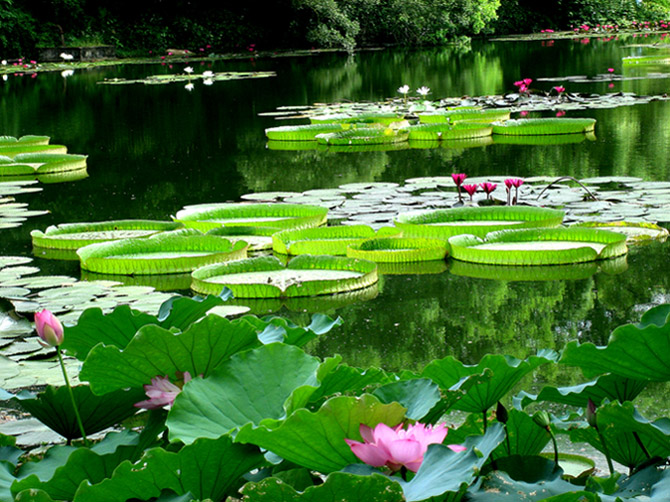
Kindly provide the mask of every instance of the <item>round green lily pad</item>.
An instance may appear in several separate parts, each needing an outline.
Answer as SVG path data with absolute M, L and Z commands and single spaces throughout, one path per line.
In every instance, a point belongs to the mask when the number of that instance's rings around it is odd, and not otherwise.
M 78 250 L 82 270 L 107 274 L 137 275 L 167 274 L 189 272 L 200 266 L 230 260 L 246 258 L 247 246 L 246 242 L 240 241 L 233 243 L 223 237 L 204 235 L 193 229 L 183 229 L 170 232 L 164 232 L 145 238 L 125 239 L 88 245 Z
M 291 260 L 286 267 L 275 257 L 260 257 L 203 267 L 196 270 L 192 273 L 193 280 L 191 288 L 201 294 L 220 294 L 224 286 L 230 288 L 235 298 L 281 298 L 321 295 L 351 291 L 367 287 L 377 282 L 377 268 L 374 263 L 363 260 L 343 257 L 302 255 Z
M 33 230 L 31 234 L 33 246 L 54 249 L 78 249 L 89 244 L 108 241 L 148 236 L 163 231 L 175 230 L 181 227 L 180 223 L 145 220 L 117 220 L 115 221 L 63 224 L 56 226 L 50 226 L 43 232 L 39 230 Z
M 490 206 L 486 207 L 466 207 L 400 214 L 395 221 L 395 225 L 403 231 L 403 236 L 446 239 L 454 235 L 463 234 L 469 234 L 483 236 L 493 231 L 511 228 L 546 227 L 559 225 L 563 221 L 564 213 L 558 210 L 523 206 Z
M 283 228 L 301 228 L 318 226 L 325 223 L 328 210 L 324 207 L 295 204 L 265 203 L 249 203 L 231 204 L 225 203 L 223 204 L 208 204 L 185 207 L 176 214 L 175 220 L 189 227 L 204 231 L 208 231 L 218 227 L 227 226 L 259 226 Z
M 394 237 L 371 239 L 350 245 L 347 249 L 347 257 L 360 258 L 376 262 L 411 262 L 443 260 L 448 253 L 448 244 L 445 240 L 439 239 Z
M 458 235 L 450 238 L 451 254 L 454 259 L 468 262 L 504 265 L 551 265 L 586 262 L 622 256 L 627 253 L 626 236 L 604 230 L 572 227 L 573 228 L 539 228 L 516 230 L 504 230 L 490 233 L 484 239 L 471 235 Z

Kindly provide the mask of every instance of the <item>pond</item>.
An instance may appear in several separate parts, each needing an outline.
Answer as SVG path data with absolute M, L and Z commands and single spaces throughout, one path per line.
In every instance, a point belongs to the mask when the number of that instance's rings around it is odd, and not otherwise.
M 622 68 L 622 57 L 653 51 L 628 39 L 473 43 L 471 47 L 418 50 L 385 50 L 283 57 L 195 63 L 196 71 L 275 71 L 277 77 L 200 84 L 189 92 L 181 82 L 165 85 L 98 85 L 104 78 L 133 78 L 181 72 L 185 63 L 112 66 L 79 71 L 65 79 L 58 72 L 38 74 L 37 78 L 11 76 L 0 84 L 0 134 L 18 136 L 28 134 L 47 135 L 73 153 L 88 154 L 88 177 L 79 181 L 43 185 L 40 192 L 16 196 L 33 209 L 48 209 L 50 214 L 29 219 L 20 227 L 2 230 L 0 254 L 33 256 L 29 231 L 57 223 L 134 218 L 167 220 L 186 204 L 238 201 L 243 194 L 265 191 L 334 188 L 346 183 L 379 181 L 402 182 L 406 179 L 462 172 L 472 176 L 634 176 L 651 181 L 670 180 L 670 102 L 662 101 L 616 108 L 568 112 L 568 116 L 597 118 L 596 140 L 564 145 L 491 145 L 474 148 L 335 153 L 324 151 L 276 151 L 267 149 L 264 128 L 287 124 L 262 114 L 282 107 L 341 101 L 377 101 L 397 96 L 398 86 L 429 86 L 432 98 L 501 94 L 513 90 L 512 82 L 528 76 L 544 91 L 563 82 L 537 81 L 542 78 L 601 74 L 613 67 L 615 75 L 655 77 L 588 83 L 564 82 L 568 92 L 663 94 L 669 89 L 668 67 Z M 430 274 L 384 275 L 377 296 L 326 311 L 344 318 L 344 325 L 311 345 L 309 351 L 323 357 L 339 352 L 351 365 L 417 369 L 436 358 L 452 355 L 471 364 L 489 352 L 525 357 L 539 348 L 561 348 L 568 339 L 590 340 L 602 344 L 617 325 L 636 321 L 649 306 L 669 301 L 668 244 L 654 243 L 631 248 L 625 271 L 615 274 L 600 273 L 579 280 L 509 281 L 461 276 L 446 268 Z M 78 263 L 34 258 L 43 274 L 80 275 Z M 307 313 L 279 310 L 283 314 L 305 323 Z M 651 37 L 643 41 L 648 45 L 659 39 Z

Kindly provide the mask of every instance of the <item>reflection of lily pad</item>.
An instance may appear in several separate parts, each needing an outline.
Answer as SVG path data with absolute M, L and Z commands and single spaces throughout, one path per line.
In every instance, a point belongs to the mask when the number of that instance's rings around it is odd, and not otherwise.
M 127 239 L 88 245 L 78 250 L 82 269 L 97 273 L 133 275 L 181 273 L 191 271 L 200 266 L 227 260 L 233 260 L 246 257 L 247 244 L 241 240 L 234 244 L 222 237 L 203 235 L 193 229 L 183 229 L 170 232 L 165 232 L 146 238 Z
M 31 234 L 33 245 L 37 247 L 57 249 L 77 249 L 92 243 L 103 242 L 128 238 L 145 237 L 161 231 L 175 230 L 181 226 L 179 223 L 144 220 L 118 220 L 101 222 L 64 224 L 49 227 L 43 232 L 39 230 L 33 230 Z
M 287 267 L 283 266 L 280 261 L 273 257 L 260 257 L 203 267 L 193 272 L 192 289 L 201 294 L 219 294 L 224 286 L 232 290 L 235 298 L 269 298 L 310 296 L 337 293 L 364 288 L 377 282 L 377 269 L 375 264 L 367 261 L 342 257 L 302 255 L 290 261 Z
M 347 256 L 354 258 L 361 258 L 376 262 L 408 262 L 431 261 L 444 259 L 448 252 L 448 243 L 442 239 L 408 238 L 404 237 L 371 239 L 350 245 L 347 249 Z
M 625 236 L 608 231 L 583 228 L 537 228 L 539 229 L 505 230 L 490 233 L 484 239 L 471 235 L 458 235 L 449 239 L 453 258 L 462 261 L 503 265 L 547 265 L 577 263 L 610 258 L 627 254 Z
M 572 134 L 533 135 L 510 135 L 496 134 L 493 138 L 493 144 L 500 144 L 527 145 L 556 145 L 580 143 L 586 140 L 594 141 L 596 138 L 594 134 L 590 133 L 586 134 L 582 133 L 574 133 Z
M 318 226 L 326 222 L 327 209 L 322 207 L 305 205 L 289 204 L 258 203 L 254 204 L 227 204 L 207 204 L 185 207 L 176 214 L 175 220 L 182 223 L 186 226 L 205 231 L 224 226 L 259 226 L 283 228 L 301 228 Z
M 581 280 L 592 276 L 599 271 L 598 263 L 594 261 L 583 263 L 563 265 L 552 265 L 531 267 L 516 265 L 498 265 L 460 261 L 455 259 L 450 262 L 449 272 L 454 275 L 482 279 L 509 281 L 543 281 L 566 280 Z
M 511 228 L 544 227 L 559 225 L 563 218 L 563 211 L 542 208 L 515 206 L 505 206 L 501 207 L 469 207 L 439 210 L 416 213 L 407 213 L 399 215 L 394 224 L 403 231 L 403 235 L 409 237 L 425 237 L 446 239 L 451 236 L 461 234 L 484 235 L 493 231 Z

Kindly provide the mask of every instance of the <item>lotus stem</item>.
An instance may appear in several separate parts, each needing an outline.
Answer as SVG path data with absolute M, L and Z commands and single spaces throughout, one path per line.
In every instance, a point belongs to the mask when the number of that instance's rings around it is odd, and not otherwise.
M 559 455 L 557 443 L 555 436 L 553 432 L 549 426 L 546 428 L 550 435 L 552 442 L 554 450 L 554 461 L 556 465 L 557 468 L 559 464 Z
M 555 184 L 561 181 L 566 180 L 571 180 L 578 184 L 582 188 L 583 188 L 592 199 L 592 200 L 597 201 L 597 197 L 585 186 L 578 180 L 571 176 L 565 176 L 558 178 L 552 182 L 546 187 L 541 191 L 537 198 L 538 201 L 544 192 Z
M 615 470 L 614 472 L 613 464 L 612 462 L 610 453 L 605 441 L 604 437 L 601 432 L 597 427 L 596 430 L 599 436 L 601 443 L 603 447 L 603 451 L 606 457 L 607 462 L 611 477 L 612 475 L 613 477 Z
M 61 350 L 59 345 L 56 348 L 59 361 L 62 372 L 64 379 L 73 407 L 77 423 L 82 437 L 85 444 L 89 444 L 88 443 L 85 431 L 78 408 L 76 402 L 67 374 L 62 355 Z M 71 441 L 68 437 L 68 445 Z
M 633 436 L 647 458 L 648 459 L 652 458 L 651 457 L 651 456 L 641 440 L 641 439 L 636 431 L 633 431 Z

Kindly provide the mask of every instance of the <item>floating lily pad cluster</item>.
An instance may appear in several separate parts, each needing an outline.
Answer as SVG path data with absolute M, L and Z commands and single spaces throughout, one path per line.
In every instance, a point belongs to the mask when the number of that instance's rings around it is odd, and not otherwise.
M 0 136 L 0 182 L 19 179 L 32 179 L 36 178 L 41 181 L 48 182 L 66 181 L 73 175 L 69 173 L 83 173 L 84 177 L 86 172 L 86 156 L 80 155 L 68 154 L 66 146 L 49 144 L 50 138 L 46 136 L 25 136 L 18 138 L 10 136 Z M 75 177 L 81 177 L 81 174 L 75 174 Z
M 197 81 L 201 81 L 207 84 L 211 84 L 215 82 L 245 79 L 252 79 L 273 77 L 277 74 L 271 71 L 259 72 L 217 72 L 207 71 L 199 74 L 194 73 L 174 74 L 163 74 L 153 75 L 140 79 L 110 78 L 98 82 L 99 84 L 112 85 L 141 84 L 152 85 L 161 85 L 173 83 L 191 83 Z
M 418 114 L 418 118 L 409 116 L 409 122 L 402 114 L 394 113 L 340 114 L 309 117 L 312 123 L 308 125 L 286 126 L 266 129 L 266 134 L 271 143 L 269 147 L 275 149 L 310 149 L 322 144 L 335 149 L 344 147 L 363 148 L 386 146 L 395 148 L 399 145 L 415 148 L 438 146 L 440 142 L 459 142 L 457 146 L 462 147 L 464 142 L 480 147 L 484 138 L 501 136 L 530 137 L 541 137 L 559 135 L 578 135 L 582 141 L 594 131 L 595 119 L 587 118 L 538 118 L 511 120 L 509 110 L 481 109 L 477 107 L 464 107 L 464 109 L 450 108 L 436 112 Z
M 36 186 L 37 181 L 15 181 L 13 182 L 0 182 L 0 229 L 7 228 L 18 227 L 29 217 L 43 215 L 48 213 L 48 211 L 40 210 L 30 210 L 27 203 L 17 202 L 14 196 L 26 193 L 30 193 L 42 190 Z

